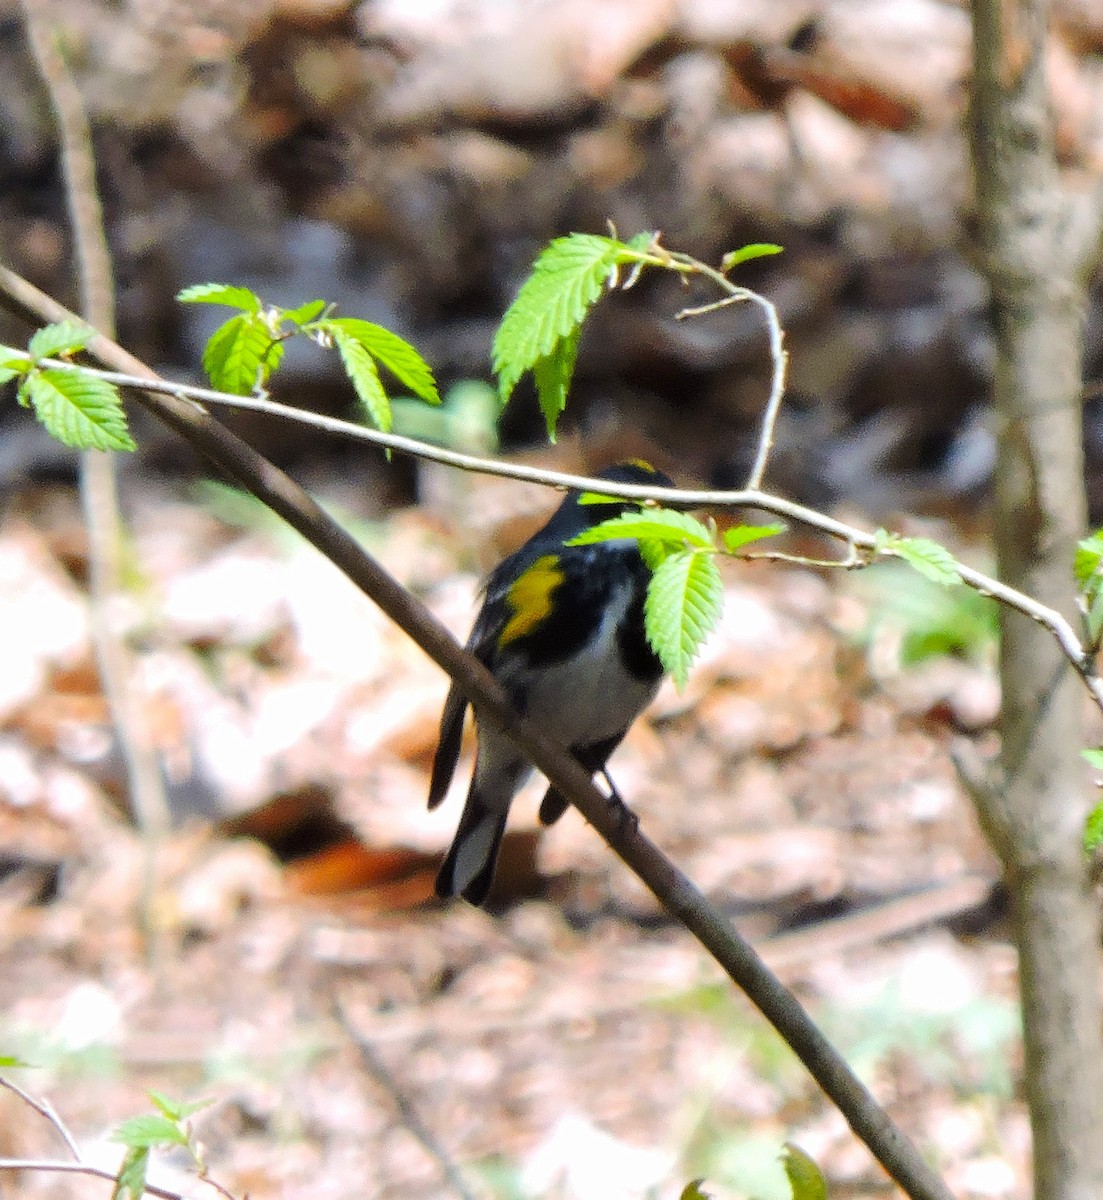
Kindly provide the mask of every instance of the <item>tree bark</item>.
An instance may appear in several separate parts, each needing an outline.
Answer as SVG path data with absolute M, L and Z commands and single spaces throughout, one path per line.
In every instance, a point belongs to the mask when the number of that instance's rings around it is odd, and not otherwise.
M 971 130 L 982 258 L 991 285 L 997 353 L 993 395 L 1000 440 L 993 506 L 999 578 L 1072 617 L 1075 612 L 1071 564 L 1086 523 L 1082 452 L 1082 325 L 1088 269 L 1098 255 L 1100 198 L 1064 189 L 1057 171 L 1045 69 L 1049 6 L 1041 0 L 973 0 L 974 76 Z M 1003 865 L 1012 901 L 1019 953 L 1025 1060 L 1025 1089 L 1033 1129 L 1035 1200 L 1078 1200 L 1103 1196 L 1103 1048 L 1099 982 L 1100 907 L 1091 890 L 1081 836 L 1089 802 L 1082 762 L 1084 697 L 1081 683 L 1046 630 L 1006 607 L 1001 610 L 1002 743 L 997 783 L 977 794 L 981 818 Z

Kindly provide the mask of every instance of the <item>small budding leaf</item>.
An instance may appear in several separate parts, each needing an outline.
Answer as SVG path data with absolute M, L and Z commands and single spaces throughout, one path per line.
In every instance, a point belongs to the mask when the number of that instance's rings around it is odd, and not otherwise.
M 214 388 L 236 395 L 248 395 L 265 383 L 282 358 L 284 348 L 282 342 L 273 340 L 271 332 L 261 315 L 254 313 L 241 313 L 227 321 L 212 334 L 204 350 L 202 358 L 203 365 Z
M 721 269 L 725 274 L 738 265 L 757 258 L 775 255 L 783 252 L 783 247 L 779 245 L 770 243 L 752 243 L 727 253 L 723 257 L 721 261 Z
M 326 301 L 317 299 L 305 303 L 295 308 L 281 311 L 281 319 L 293 322 L 297 325 L 302 326 L 314 321 L 326 309 Z
M 20 402 L 31 406 L 50 434 L 66 445 L 78 449 L 132 451 L 137 448 L 128 431 L 120 393 L 115 386 L 77 369 L 51 368 L 32 372 L 25 377 L 19 391 Z
M 689 669 L 703 642 L 718 620 L 722 602 L 722 582 L 712 553 L 691 550 L 671 552 L 656 567 L 649 585 L 645 606 L 645 631 L 649 642 L 665 668 L 672 676 L 678 690 L 683 690 L 688 680 Z
M 1083 835 L 1083 846 L 1085 853 L 1092 854 L 1103 842 L 1103 801 L 1092 809 L 1086 819 Z
M 827 1200 L 827 1192 L 826 1181 L 816 1162 L 805 1152 L 790 1141 L 784 1144 L 781 1160 L 791 1188 L 793 1200 Z
M 144 1197 L 150 1154 L 148 1148 L 130 1148 L 125 1154 L 111 1193 L 111 1200 L 140 1200 Z
M 647 509 L 639 512 L 625 513 L 590 528 L 568 541 L 567 545 L 583 545 L 628 538 L 663 543 L 680 547 L 687 545 L 710 550 L 714 545 L 712 534 L 706 526 L 688 514 L 668 509 Z
M 261 299 L 247 287 L 212 282 L 193 285 L 179 291 L 176 297 L 179 302 L 223 305 L 240 309 L 247 313 L 258 314 L 263 306 Z
M 69 320 L 45 326 L 33 335 L 28 344 L 28 353 L 33 360 L 61 357 L 75 353 L 85 348 L 95 336 L 95 330 Z
M 947 587 L 962 583 L 961 576 L 953 556 L 941 545 L 929 539 L 917 537 L 905 537 L 879 529 L 875 535 L 875 549 L 880 553 L 898 557 L 931 581 Z
M 180 1102 L 174 1101 L 159 1091 L 150 1091 L 148 1096 L 157 1109 L 167 1118 L 172 1121 L 179 1122 L 184 1120 L 212 1104 L 213 1100 L 207 1099 L 191 1102 Z
M 725 546 L 729 552 L 735 553 L 745 546 L 757 541 L 784 533 L 788 529 L 784 523 L 772 523 L 768 525 L 757 526 L 753 525 L 741 525 L 732 527 L 726 530 L 723 535 Z

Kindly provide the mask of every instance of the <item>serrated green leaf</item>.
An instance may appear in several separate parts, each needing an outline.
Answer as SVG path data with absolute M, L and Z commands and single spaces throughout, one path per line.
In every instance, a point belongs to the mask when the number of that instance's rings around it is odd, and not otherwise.
M 878 552 L 892 555 L 899 558 L 928 579 L 943 586 L 952 586 L 961 583 L 961 577 L 953 556 L 941 545 L 929 539 L 918 537 L 906 537 L 889 533 L 882 529 L 875 533 L 875 547 Z
M 95 335 L 95 331 L 86 325 L 68 321 L 64 321 L 45 326 L 33 335 L 28 344 L 28 353 L 33 360 L 60 357 L 74 353 L 86 347 Z
M 441 400 L 431 369 L 417 350 L 408 342 L 384 327 L 358 318 L 330 318 L 322 326 L 330 331 L 339 328 L 355 339 L 381 364 L 416 395 L 430 404 L 439 405 Z
M 120 393 L 114 385 L 77 369 L 49 368 L 27 374 L 20 389 L 20 399 L 29 402 L 39 419 L 51 435 L 68 446 L 79 449 L 131 451 L 137 449 L 128 431 Z
M 723 257 L 721 261 L 721 269 L 725 274 L 741 263 L 758 258 L 775 255 L 783 252 L 783 247 L 779 245 L 770 243 L 752 243 L 727 253 Z
M 187 1137 L 175 1121 L 160 1113 L 139 1115 L 125 1120 L 111 1132 L 110 1140 L 123 1144 L 132 1149 L 147 1149 L 158 1146 L 175 1145 L 187 1145 Z
M 389 400 L 383 388 L 373 357 L 361 341 L 342 327 L 338 326 L 329 331 L 332 337 L 346 371 L 369 420 L 379 429 L 387 432 L 392 426 L 392 413 Z
M 743 547 L 756 541 L 771 537 L 776 536 L 786 531 L 787 527 L 783 522 L 766 525 L 742 525 L 731 527 L 724 532 L 724 543 L 729 552 L 734 553 Z
M 148 1149 L 131 1148 L 127 1151 L 120 1166 L 111 1195 L 111 1200 L 122 1200 L 125 1196 L 132 1200 L 141 1200 L 145 1194 L 145 1187 L 149 1163 L 150 1154 Z
M 1086 853 L 1093 853 L 1103 842 L 1103 801 L 1092 809 L 1086 818 L 1083 836 L 1083 846 Z
M 176 297 L 178 301 L 186 303 L 202 303 L 224 305 L 240 309 L 247 313 L 256 314 L 260 312 L 263 306 L 261 299 L 247 287 L 212 282 L 192 285 L 181 290 Z
M 30 368 L 30 361 L 28 360 L 25 368 L 19 367 L 14 368 L 0 362 L 0 386 L 19 376 L 25 375 Z
M 648 640 L 680 691 L 687 685 L 689 669 L 703 642 L 718 620 L 722 601 L 722 586 L 719 572 L 712 553 L 687 550 L 670 553 L 655 570 L 649 585 L 645 606 L 645 629 Z
M 494 339 L 492 357 L 494 373 L 498 376 L 500 401 L 504 406 L 521 377 L 553 353 L 560 341 L 575 333 L 589 309 L 605 289 L 611 268 L 632 256 L 623 243 L 608 237 L 575 233 L 553 240 L 539 255 L 530 274 L 504 316 Z
M 784 1146 L 781 1160 L 791 1188 L 793 1200 L 827 1200 L 826 1181 L 815 1160 L 793 1143 L 787 1142 Z
M 580 327 L 558 342 L 550 354 L 538 360 L 532 369 L 539 405 L 544 416 L 550 443 L 555 443 L 558 419 L 564 409 L 573 375 L 581 332 Z
M 236 395 L 250 395 L 258 386 L 263 386 L 282 358 L 284 347 L 282 341 L 273 340 L 270 330 L 261 316 L 253 313 L 242 313 L 229 319 L 211 335 L 204 350 L 202 358 L 203 365 L 214 388 Z
M 316 319 L 326 309 L 326 301 L 319 299 L 315 299 L 291 309 L 281 310 L 281 318 L 291 321 L 300 326 L 308 324 Z
M 1103 769 L 1103 748 L 1089 748 L 1080 750 L 1081 757 L 1085 759 L 1090 765 L 1098 769 Z
M 688 514 L 668 509 L 647 509 L 642 511 L 625 513 L 589 528 L 564 544 L 571 545 L 584 545 L 625 538 L 643 539 L 675 546 L 689 545 L 700 548 L 713 548 L 714 542 L 710 529 Z

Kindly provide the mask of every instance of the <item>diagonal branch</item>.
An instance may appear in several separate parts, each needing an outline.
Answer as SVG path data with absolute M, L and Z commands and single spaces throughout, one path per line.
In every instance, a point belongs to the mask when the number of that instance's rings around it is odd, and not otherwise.
M 150 392 L 137 393 L 141 404 L 290 524 L 346 574 L 455 681 L 487 720 L 498 725 L 639 877 L 671 915 L 688 929 L 779 1032 L 884 1168 L 914 1200 L 953 1200 L 950 1191 L 903 1132 L 895 1125 L 790 992 L 766 967 L 757 954 L 684 874 L 637 828 L 628 827 L 575 759 L 514 710 L 499 683 L 418 600 L 387 573 L 341 526 L 334 522 L 298 484 L 200 408 L 178 397 Z M 36 323 L 74 320 L 73 314 L 10 271 L 0 267 L 0 301 Z M 157 377 L 145 364 L 100 334 L 87 347 L 92 357 L 107 366 L 156 383 Z

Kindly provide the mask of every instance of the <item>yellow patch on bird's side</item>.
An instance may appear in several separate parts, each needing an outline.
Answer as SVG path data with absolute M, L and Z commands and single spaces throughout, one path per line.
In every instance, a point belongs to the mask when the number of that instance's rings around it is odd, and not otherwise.
M 557 555 L 553 554 L 544 556 L 538 559 L 516 579 L 506 594 L 506 603 L 512 614 L 499 635 L 498 642 L 499 649 L 531 632 L 552 613 L 552 595 L 565 578 Z
M 649 474 L 654 475 L 658 473 L 656 468 L 652 464 L 641 458 L 635 458 L 627 461 L 626 465 L 635 467 Z

